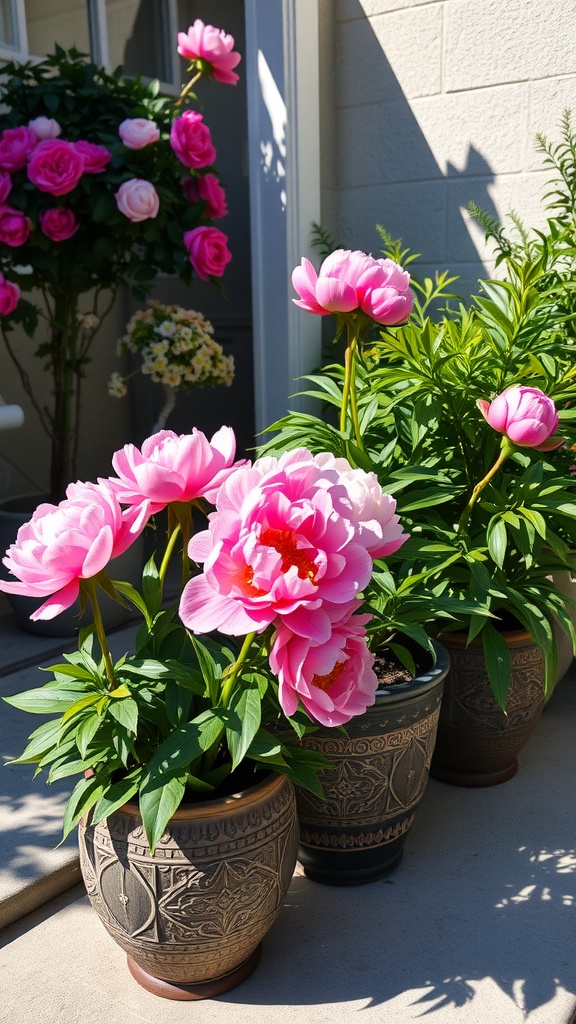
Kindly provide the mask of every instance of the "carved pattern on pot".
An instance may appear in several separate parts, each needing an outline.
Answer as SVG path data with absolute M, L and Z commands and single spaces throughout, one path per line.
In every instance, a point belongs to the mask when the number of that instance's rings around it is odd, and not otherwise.
M 302 826 L 301 831 L 301 841 L 311 846 L 322 848 L 341 849 L 354 849 L 371 848 L 386 844 L 394 841 L 409 831 L 414 821 L 414 814 L 400 821 L 397 825 L 384 830 L 380 829 L 375 832 L 329 834 L 325 832 L 311 831 Z
M 81 864 L 91 902 L 113 938 L 149 975 L 187 985 L 214 979 L 235 970 L 253 952 L 279 913 L 292 876 L 297 854 L 298 833 L 293 786 L 281 776 L 268 800 L 243 808 L 241 801 L 228 801 L 223 817 L 194 808 L 199 820 L 189 819 L 177 811 L 151 858 L 137 810 L 129 805 L 94 827 L 81 826 Z

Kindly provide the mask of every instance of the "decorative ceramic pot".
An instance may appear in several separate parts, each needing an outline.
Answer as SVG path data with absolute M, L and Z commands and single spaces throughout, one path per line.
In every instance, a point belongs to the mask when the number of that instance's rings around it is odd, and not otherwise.
M 377 690 L 375 704 L 345 726 L 347 736 L 340 730 L 320 728 L 304 740 L 305 745 L 328 757 L 336 770 L 319 773 L 326 799 L 322 801 L 306 791 L 296 790 L 301 834 L 299 857 L 308 878 L 328 884 L 347 885 L 370 882 L 390 872 L 401 861 L 405 841 L 426 786 L 436 733 L 443 682 L 449 667 L 448 655 L 442 645 L 436 644 L 436 664 L 428 654 L 423 659 L 424 666 L 413 680 Z
M 496 703 L 486 670 L 481 639 L 476 639 L 466 648 L 466 634 L 443 634 L 442 641 L 450 655 L 450 671 L 446 677 L 436 744 L 430 773 L 440 780 L 463 786 L 488 786 L 505 782 L 515 774 L 518 768 L 517 754 L 524 745 L 539 720 L 544 704 L 544 663 L 540 650 L 526 631 L 518 630 L 504 634 L 511 658 L 511 683 L 508 691 L 505 714 Z
M 294 870 L 297 855 L 298 833 L 294 788 L 286 777 L 269 773 L 263 781 L 242 792 L 221 799 L 181 807 L 172 817 L 152 858 L 137 806 L 129 803 L 93 827 L 84 818 L 79 831 L 81 868 L 90 900 L 108 932 L 128 955 L 128 966 L 135 979 L 151 993 L 173 999 L 184 1000 L 209 998 L 236 986 L 253 972 L 260 957 L 260 942 L 278 916 Z
M 553 631 L 557 649 L 558 665 L 554 686 L 566 675 L 572 663 L 574 656 L 571 640 L 556 622 L 553 622 Z M 552 577 L 557 592 L 564 597 L 576 600 L 576 580 L 571 571 L 554 573 Z M 576 607 L 569 604 L 566 609 L 574 625 L 576 626 Z

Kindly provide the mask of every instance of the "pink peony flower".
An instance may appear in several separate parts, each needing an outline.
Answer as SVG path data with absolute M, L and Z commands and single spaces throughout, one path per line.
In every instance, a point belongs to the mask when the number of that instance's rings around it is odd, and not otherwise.
M 24 167 L 38 142 L 37 135 L 28 127 L 23 126 L 5 129 L 0 135 L 0 169 L 12 172 L 17 171 Z
M 543 451 L 551 450 L 560 446 L 564 439 L 552 436 L 558 428 L 559 418 L 554 402 L 538 388 L 515 385 L 501 392 L 490 404 L 485 400 L 478 400 L 477 405 L 490 426 L 500 433 L 504 434 L 515 444 Z
M 368 706 L 374 705 L 378 681 L 373 669 L 374 658 L 367 646 L 365 625 L 370 619 L 370 615 L 355 615 L 347 608 L 344 614 L 333 626 L 329 639 L 318 646 L 309 639 L 293 633 L 282 624 L 277 627 L 270 656 L 270 667 L 278 678 L 280 703 L 285 714 L 290 717 L 297 711 L 299 699 L 311 718 L 328 727 L 343 725 L 356 715 L 362 714 Z
M 192 203 L 204 202 L 204 215 L 213 220 L 219 219 L 227 215 L 228 210 L 225 191 L 215 174 L 207 173 L 195 178 L 187 178 L 183 180 L 183 190 L 188 200 Z
M 170 144 L 177 157 L 184 166 L 195 169 L 200 169 L 214 163 L 216 156 L 216 150 L 212 142 L 210 130 L 204 122 L 202 115 L 195 111 L 187 110 L 173 121 L 170 137 Z
M 292 285 L 301 298 L 295 304 L 306 310 L 317 314 L 362 312 L 378 323 L 386 325 L 395 325 L 407 320 L 413 305 L 413 298 L 409 289 L 410 275 L 390 259 L 377 259 L 360 251 L 336 250 L 323 261 L 318 274 L 310 261 L 304 258 L 292 274 Z
M 79 140 L 72 144 L 75 150 L 81 157 L 83 161 L 83 173 L 94 174 L 100 173 L 105 170 L 111 159 L 111 153 L 102 145 L 84 140 Z
M 232 257 L 227 245 L 228 237 L 216 227 L 200 226 L 185 233 L 183 237 L 184 244 L 188 251 L 189 258 L 195 272 L 200 279 L 205 281 L 210 277 L 221 277 Z
M 0 169 L 0 205 L 3 204 L 10 194 L 12 187 L 12 180 L 10 174 L 6 171 Z
M 63 241 L 73 236 L 77 231 L 79 227 L 79 223 L 74 213 L 69 209 L 62 207 L 55 207 L 44 211 L 40 215 L 40 229 L 47 237 L 56 242 Z
M 121 139 L 125 146 L 132 150 L 138 150 L 143 148 L 158 141 L 160 137 L 160 132 L 155 122 L 144 118 L 129 118 L 120 123 L 118 131 Z
M 53 139 L 59 137 L 62 129 L 59 124 L 55 119 L 44 116 L 40 116 L 28 122 L 28 127 L 33 131 L 36 136 L 37 140 L 41 141 L 45 139 Z
M 2 273 L 0 273 L 0 315 L 9 315 L 17 308 L 21 293 L 18 285 L 6 279 Z
M 76 187 L 82 175 L 84 168 L 83 156 L 76 150 L 76 145 L 59 139 L 45 139 L 37 144 L 28 163 L 28 176 L 30 180 L 39 190 L 57 196 L 69 193 Z
M 241 55 L 237 52 L 233 52 L 234 40 L 232 36 L 209 25 L 205 25 L 200 19 L 196 19 L 193 26 L 189 27 L 188 33 L 178 32 L 178 52 L 181 56 L 190 61 L 202 61 L 202 69 L 206 71 L 205 65 L 209 65 L 208 73 L 212 74 L 215 79 L 225 84 L 236 84 L 239 77 L 232 69 L 237 66 L 241 59 Z
M 0 207 L 0 242 L 12 247 L 19 247 L 26 243 L 30 233 L 31 223 L 28 217 L 21 211 L 6 205 Z
M 130 509 L 123 512 L 110 486 L 104 482 L 98 484 L 77 482 L 68 486 L 67 497 L 56 506 L 48 503 L 39 506 L 30 520 L 19 529 L 16 541 L 8 550 L 3 560 L 4 565 L 17 577 L 17 581 L 0 581 L 0 589 L 5 592 L 35 598 L 49 598 L 31 616 L 32 620 L 53 618 L 74 603 L 79 593 L 81 580 L 95 577 L 111 559 L 123 553 L 141 532 L 147 522 L 146 509 Z
M 151 514 L 160 511 L 171 502 L 187 502 L 202 496 L 212 503 L 220 486 L 233 470 L 244 463 L 234 463 L 236 442 L 233 430 L 229 427 L 221 427 L 208 442 L 208 438 L 194 427 L 191 434 L 178 435 L 166 429 L 148 437 L 140 449 L 130 443 L 113 455 L 112 464 L 117 476 L 108 481 L 122 504 L 136 505 L 147 501 Z
M 219 629 L 238 636 L 282 622 L 290 630 L 319 644 L 329 641 L 333 623 L 364 588 L 372 575 L 372 558 L 356 535 L 357 525 L 349 508 L 341 513 L 346 492 L 336 468 L 323 468 L 307 449 L 297 449 L 278 458 L 262 458 L 232 474 L 221 487 L 216 500 L 217 511 L 210 516 L 210 529 L 194 536 L 189 547 L 190 558 L 205 564 L 203 574 L 192 579 L 183 590 L 179 613 L 186 626 L 198 633 Z
M 122 184 L 115 196 L 119 211 L 134 223 L 157 217 L 159 209 L 159 198 L 154 187 L 150 182 L 140 179 L 131 179 Z

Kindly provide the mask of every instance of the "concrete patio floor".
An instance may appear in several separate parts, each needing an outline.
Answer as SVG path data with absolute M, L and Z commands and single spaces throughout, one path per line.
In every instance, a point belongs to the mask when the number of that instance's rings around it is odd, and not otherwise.
M 260 966 L 241 986 L 211 1001 L 180 1003 L 160 999 L 142 990 L 128 973 L 124 955 L 103 929 L 79 884 L 74 843 L 55 852 L 63 794 L 45 786 L 24 766 L 0 769 L 0 915 L 7 907 L 14 922 L 0 931 L 0 1024 L 169 1024 L 248 1024 L 325 1024 L 358 1021 L 368 1024 L 405 1024 L 425 1017 L 435 1024 L 570 1024 L 576 1017 L 576 789 L 575 778 L 576 672 L 573 664 L 522 754 L 518 775 L 503 786 L 480 790 L 460 789 L 431 780 L 407 843 L 403 862 L 389 878 L 359 888 L 324 887 L 305 878 L 298 867 L 281 916 L 264 941 Z M 0 618 L 1 693 L 13 693 L 43 680 L 34 667 L 48 649 L 61 650 L 61 644 L 17 632 L 9 615 Z M 21 741 L 40 720 L 1 705 L 0 714 L 1 748 L 5 760 L 22 747 Z M 57 889 L 74 886 L 46 903 L 57 870 Z M 121 647 L 128 637 L 122 630 L 114 641 Z

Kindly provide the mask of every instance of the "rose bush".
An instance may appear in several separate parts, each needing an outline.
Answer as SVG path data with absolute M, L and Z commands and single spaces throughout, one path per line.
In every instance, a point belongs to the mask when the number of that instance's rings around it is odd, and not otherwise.
M 138 298 L 145 297 L 158 273 L 177 275 L 188 285 L 198 269 L 202 279 L 220 279 L 231 257 L 222 231 L 211 237 L 212 221 L 226 214 L 225 197 L 214 165 L 217 155 L 208 126 L 200 113 L 190 108 L 197 98 L 191 90 L 201 77 L 213 77 L 213 68 L 205 56 L 191 63 L 192 76 L 177 99 L 160 97 L 157 84 L 129 80 L 86 62 L 76 51 L 57 48 L 55 54 L 37 63 L 5 63 L 0 95 L 5 112 L 0 137 L 0 271 L 14 289 L 4 288 L 0 326 L 8 355 L 15 363 L 27 396 L 52 444 L 50 491 L 56 500 L 63 496 L 67 483 L 75 477 L 82 384 L 94 338 L 121 285 L 127 284 Z M 31 390 L 26 344 L 13 345 L 9 332 L 19 323 L 33 337 L 42 320 L 37 351 L 51 377 L 51 386 L 38 395 Z M 91 305 L 89 323 L 79 312 L 83 295 Z M 33 289 L 44 301 L 35 306 L 26 297 Z M 201 240 L 190 246 L 190 231 L 202 230 Z M 221 36 L 206 25 L 205 39 Z M 193 181 L 205 177 L 195 192 Z M 213 54 L 217 64 L 221 53 L 217 47 Z M 53 393 L 47 403 L 44 391 Z

